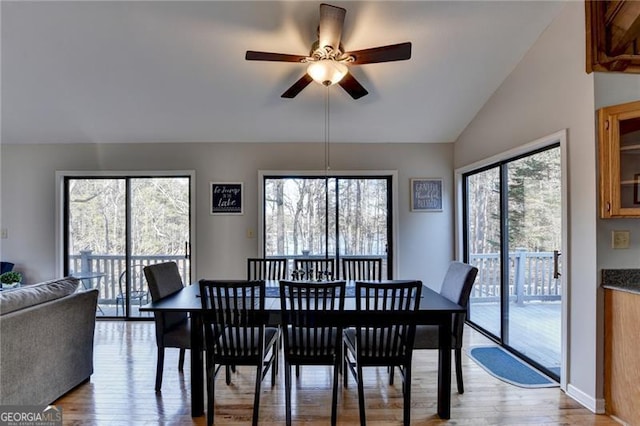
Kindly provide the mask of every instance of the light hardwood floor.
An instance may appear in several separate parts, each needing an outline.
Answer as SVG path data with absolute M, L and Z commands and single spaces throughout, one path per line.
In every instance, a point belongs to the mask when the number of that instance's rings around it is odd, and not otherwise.
M 177 372 L 178 349 L 167 349 L 162 394 L 156 394 L 154 389 L 156 354 L 153 322 L 131 322 L 97 321 L 95 340 L 95 372 L 89 380 L 54 403 L 63 409 L 64 425 L 204 425 L 205 416 L 193 419 L 190 415 L 189 360 L 185 362 L 184 376 Z M 435 425 L 440 424 L 475 425 L 618 425 L 610 417 L 593 414 L 565 395 L 558 388 L 524 389 L 506 384 L 492 377 L 467 357 L 463 356 L 465 394 L 459 395 L 455 389 L 455 375 L 452 382 L 451 421 L 442 421 L 436 414 L 436 391 L 437 351 L 423 350 L 414 354 L 411 416 L 413 425 Z M 304 367 L 293 389 L 293 424 L 327 425 L 330 417 L 330 370 L 325 367 Z M 255 369 L 241 366 L 233 377 L 231 386 L 226 386 L 222 374 L 216 381 L 215 423 L 219 425 L 251 424 Z M 394 386 L 389 386 L 385 369 L 365 369 L 365 391 L 367 402 L 367 420 L 370 425 L 400 425 L 402 421 L 401 380 L 397 379 Z M 284 425 L 284 377 L 281 369 L 276 387 L 271 387 L 268 378 L 263 383 L 260 412 L 260 424 Z M 338 425 L 349 425 L 359 423 L 356 384 L 351 380 L 348 389 L 339 388 Z M 465 339 L 468 346 L 486 343 L 481 335 L 467 327 Z

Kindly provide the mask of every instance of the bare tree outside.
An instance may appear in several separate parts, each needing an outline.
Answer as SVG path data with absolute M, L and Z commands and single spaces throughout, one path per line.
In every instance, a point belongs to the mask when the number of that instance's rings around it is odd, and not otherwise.
M 480 270 L 471 293 L 469 318 L 473 323 L 502 340 L 505 344 L 535 361 L 550 374 L 560 377 L 560 342 L 562 281 L 557 273 L 563 263 L 559 253 L 562 244 L 562 212 L 560 147 L 551 147 L 465 175 L 466 195 L 466 240 L 468 261 Z
M 190 236 L 190 179 L 186 177 L 75 177 L 65 179 L 67 205 L 65 227 L 67 247 L 67 273 L 80 277 L 84 287 L 96 287 L 100 290 L 99 303 L 99 313 L 108 316 L 121 316 L 118 305 L 123 306 L 126 292 L 125 283 L 129 283 L 132 289 L 145 293 L 147 288 L 142 269 L 145 265 L 174 260 L 178 265 L 184 282 L 190 282 L 189 244 Z M 136 274 L 127 274 L 135 279 L 126 279 L 124 272 L 136 267 Z
M 289 176 L 283 177 L 265 177 L 264 190 L 264 256 L 269 257 L 286 257 L 290 259 L 310 257 L 339 259 L 344 256 L 378 258 L 382 258 L 382 276 L 391 278 L 391 270 L 388 266 L 388 253 L 390 234 L 390 177 L 377 177 L 373 176 L 359 177 L 352 176 L 330 177 Z M 336 269 L 338 274 L 341 266 L 337 265 Z

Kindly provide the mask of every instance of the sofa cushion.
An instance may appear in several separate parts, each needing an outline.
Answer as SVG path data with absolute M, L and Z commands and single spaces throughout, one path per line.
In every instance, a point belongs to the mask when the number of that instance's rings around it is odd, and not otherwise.
M 73 293 L 77 290 L 79 279 L 71 277 L 66 277 L 59 279 L 53 280 L 33 285 L 26 286 L 10 291 L 6 291 L 0 292 L 0 315 L 2 315 L 22 309 L 26 307 L 33 306 L 63 297 Z

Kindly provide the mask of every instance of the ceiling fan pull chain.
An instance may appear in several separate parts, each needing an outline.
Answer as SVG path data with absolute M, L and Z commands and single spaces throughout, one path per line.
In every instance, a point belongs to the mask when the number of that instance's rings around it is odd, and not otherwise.
M 327 176 L 331 168 L 330 163 L 330 95 L 329 86 L 326 86 L 325 89 L 325 172 Z

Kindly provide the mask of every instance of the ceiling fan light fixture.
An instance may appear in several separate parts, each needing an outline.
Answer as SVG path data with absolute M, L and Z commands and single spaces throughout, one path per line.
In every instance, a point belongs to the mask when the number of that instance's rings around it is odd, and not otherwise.
M 324 59 L 317 61 L 311 62 L 307 68 L 307 72 L 314 81 L 325 86 L 329 86 L 338 83 L 347 74 L 348 70 L 347 66 L 340 62 L 330 59 Z

